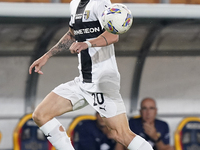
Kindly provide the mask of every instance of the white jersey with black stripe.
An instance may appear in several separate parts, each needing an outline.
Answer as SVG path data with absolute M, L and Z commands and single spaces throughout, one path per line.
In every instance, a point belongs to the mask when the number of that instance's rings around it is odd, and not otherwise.
M 92 47 L 86 50 L 81 51 L 78 55 L 79 64 L 78 68 L 80 73 L 79 80 L 82 81 L 80 87 L 92 92 L 100 92 L 114 90 L 119 90 L 120 78 L 116 62 L 114 48 L 113 44 L 107 46 L 103 47 Z M 74 30 L 75 37 L 78 42 L 81 42 L 92 39 L 97 37 L 104 32 L 100 20 L 102 13 L 107 6 L 111 5 L 111 2 L 108 0 L 72 0 L 70 4 L 71 19 L 69 24 Z

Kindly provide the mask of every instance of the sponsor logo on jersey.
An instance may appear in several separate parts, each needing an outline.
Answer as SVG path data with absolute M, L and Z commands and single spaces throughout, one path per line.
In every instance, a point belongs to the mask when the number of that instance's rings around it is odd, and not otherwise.
M 86 10 L 84 13 L 84 19 L 87 20 L 88 19 L 90 14 L 90 10 Z
M 94 27 L 92 28 L 88 28 L 76 30 L 74 30 L 74 34 L 76 35 L 87 34 L 99 32 L 101 31 L 100 28 L 101 27 Z
M 75 15 L 75 19 L 82 19 L 82 15 L 84 14 L 80 13 L 82 14 L 77 14 Z

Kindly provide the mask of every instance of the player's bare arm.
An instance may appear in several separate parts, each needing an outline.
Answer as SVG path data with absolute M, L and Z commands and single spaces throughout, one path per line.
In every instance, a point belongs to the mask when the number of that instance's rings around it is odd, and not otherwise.
M 69 50 L 69 47 L 73 44 L 71 43 L 75 42 L 75 38 L 74 36 L 73 29 L 69 28 L 69 31 L 60 39 L 58 43 L 49 50 L 46 54 L 49 58 L 50 57 L 60 52 Z
M 110 33 L 107 31 L 106 31 L 103 33 L 95 39 L 91 40 L 90 39 L 90 43 L 91 43 L 93 47 L 100 47 L 105 46 L 118 42 L 119 38 L 119 35 Z
M 69 48 L 75 40 L 73 31 L 70 27 L 69 30 L 61 39 L 60 39 L 58 43 L 54 46 L 46 53 L 41 57 L 32 63 L 32 64 L 29 69 L 29 74 L 33 73 L 32 72 L 32 70 L 35 66 L 35 68 L 34 72 L 36 72 L 40 74 L 43 74 L 42 70 L 41 72 L 41 67 L 45 65 L 49 58 L 58 53 L 64 51 L 69 50 Z
M 89 41 L 91 43 L 91 47 L 101 47 L 105 46 L 118 42 L 119 38 L 119 35 L 110 33 L 106 31 L 105 32 L 101 34 L 101 35 L 94 39 Z M 70 49 L 71 53 L 79 53 L 83 50 L 87 49 L 90 46 L 84 42 L 74 42 L 69 49 Z

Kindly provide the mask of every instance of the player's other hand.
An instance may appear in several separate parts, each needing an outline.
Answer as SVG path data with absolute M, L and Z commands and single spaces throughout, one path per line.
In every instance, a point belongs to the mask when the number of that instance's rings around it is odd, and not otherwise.
M 87 49 L 88 47 L 89 46 L 85 43 L 83 42 L 76 42 L 72 43 L 72 44 L 69 49 L 72 54 L 80 53 L 81 51 Z
M 44 73 L 41 71 L 42 65 L 43 67 L 46 63 L 48 59 L 47 55 L 44 55 L 38 59 L 32 63 L 32 64 L 29 68 L 29 74 L 32 74 L 32 69 L 35 68 L 34 72 L 35 72 L 42 75 Z

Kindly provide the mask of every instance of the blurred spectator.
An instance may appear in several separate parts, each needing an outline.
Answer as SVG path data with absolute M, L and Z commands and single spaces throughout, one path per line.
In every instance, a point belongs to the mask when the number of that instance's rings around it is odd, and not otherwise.
M 72 139 L 71 139 L 74 146 L 75 150 L 114 150 L 116 143 L 111 137 L 108 137 L 108 133 L 109 131 L 101 117 L 97 111 L 96 116 L 97 120 L 84 120 L 78 123 L 78 124 L 74 129 L 74 136 L 72 136 Z
M 134 132 L 142 137 L 149 142 L 152 146 L 154 150 L 174 150 L 174 148 L 168 143 L 170 142 L 169 127 L 167 123 L 163 121 L 156 118 L 157 113 L 157 109 L 155 100 L 151 98 L 146 98 L 142 100 L 140 107 L 140 117 L 134 118 L 130 118 L 129 121 L 130 129 Z M 122 150 L 126 149 L 120 144 L 117 144 L 116 149 L 114 150 Z

